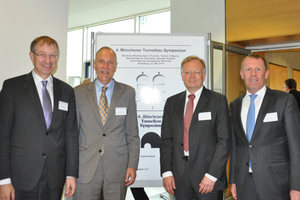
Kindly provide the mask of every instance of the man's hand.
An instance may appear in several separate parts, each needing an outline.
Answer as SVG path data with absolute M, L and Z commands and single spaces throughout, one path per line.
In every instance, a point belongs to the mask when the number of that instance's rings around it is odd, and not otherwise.
M 66 178 L 66 182 L 65 180 L 66 186 L 65 197 L 69 197 L 74 195 L 76 188 L 76 178 L 74 177 L 70 177 Z
M 236 186 L 235 184 L 231 184 L 231 193 L 233 197 L 233 198 L 237 200 Z
M 0 200 L 15 200 L 15 192 L 14 188 L 12 184 L 4 184 L 6 185 L 1 185 L 0 188 Z
M 206 194 L 211 192 L 213 190 L 215 183 L 215 182 L 208 178 L 209 177 L 204 176 L 200 184 L 199 185 L 199 192 L 203 193 L 201 194 Z
M 175 182 L 175 180 L 173 176 L 168 176 L 170 177 L 163 178 L 163 185 L 165 189 L 169 194 L 173 195 L 174 193 L 174 189 L 176 189 Z
M 300 200 L 300 191 L 292 190 L 290 192 L 290 199 L 293 200 Z
M 130 168 L 128 168 L 126 173 L 125 182 L 125 186 L 128 186 L 134 183 L 136 178 L 136 169 Z

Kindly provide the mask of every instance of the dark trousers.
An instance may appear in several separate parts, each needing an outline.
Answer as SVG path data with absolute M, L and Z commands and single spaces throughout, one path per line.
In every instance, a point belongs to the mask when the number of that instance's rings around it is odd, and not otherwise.
M 252 173 L 249 173 L 248 182 L 247 180 L 246 190 L 244 198 L 240 199 L 238 196 L 238 200 L 259 200 L 259 198 L 256 191 L 254 182 Z
M 38 183 L 34 188 L 33 190 L 29 191 L 25 191 L 15 190 L 15 194 L 16 200 L 60 200 L 62 195 L 63 188 L 54 190 L 51 190 L 48 186 L 47 181 L 48 179 L 47 175 L 46 168 L 44 165 L 44 168 L 42 172 L 42 174 Z
M 214 191 L 210 193 L 206 194 L 203 194 L 199 192 L 199 187 L 200 181 L 199 184 L 196 186 L 192 186 L 189 179 L 189 161 L 186 161 L 186 162 L 183 174 L 180 185 L 180 189 L 176 189 L 174 190 L 176 199 L 183 200 L 223 200 L 223 190 L 219 191 Z

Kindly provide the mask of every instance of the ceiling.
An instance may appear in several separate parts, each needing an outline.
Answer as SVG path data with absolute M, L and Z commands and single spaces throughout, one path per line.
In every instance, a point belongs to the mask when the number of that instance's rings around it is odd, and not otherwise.
M 127 17 L 137 14 L 170 8 L 170 0 L 69 0 L 69 11 L 68 28 L 70 29 L 80 27 L 86 25 L 98 23 L 112 20 L 120 18 Z

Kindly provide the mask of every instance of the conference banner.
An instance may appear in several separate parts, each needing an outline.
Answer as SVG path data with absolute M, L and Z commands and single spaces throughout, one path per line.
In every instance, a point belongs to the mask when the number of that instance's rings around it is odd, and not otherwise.
M 162 119 L 164 106 L 167 98 L 185 90 L 183 82 L 181 78 L 181 63 L 184 58 L 191 55 L 195 55 L 203 59 L 207 62 L 207 35 L 201 34 L 140 34 L 98 33 L 95 34 L 95 41 L 91 41 L 94 46 L 94 55 L 102 46 L 107 46 L 111 48 L 116 52 L 118 65 L 117 70 L 114 76 L 115 80 L 132 86 L 136 91 L 137 112 L 139 129 L 139 134 L 141 142 L 140 156 L 136 182 L 134 183 L 133 187 L 162 187 L 162 180 L 160 172 L 160 160 L 159 151 Z M 208 85 L 205 80 L 204 85 Z

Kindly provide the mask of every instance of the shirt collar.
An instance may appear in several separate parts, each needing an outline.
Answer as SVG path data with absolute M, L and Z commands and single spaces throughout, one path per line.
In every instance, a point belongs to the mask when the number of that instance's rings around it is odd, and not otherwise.
M 39 83 L 37 84 L 41 84 L 41 81 L 45 80 L 43 79 L 38 75 L 33 71 L 35 70 L 32 70 L 32 75 L 34 80 L 36 84 Z M 49 86 L 53 86 L 53 78 L 51 74 L 47 79 L 44 79 L 48 81 Z
M 103 86 L 104 86 L 106 85 L 102 84 L 97 78 L 95 81 L 95 85 L 96 91 L 101 91 Z M 113 79 L 105 86 L 108 88 L 107 90 L 112 90 L 110 89 L 114 88 L 114 82 L 115 84 L 114 79 Z
M 201 94 L 203 90 L 203 86 L 200 86 L 202 87 L 193 94 L 195 94 L 195 98 L 200 97 Z M 191 94 L 187 89 L 186 91 L 186 98 L 189 98 L 187 97 Z
M 258 92 L 254 93 L 257 94 L 259 98 L 262 97 L 264 97 L 265 94 L 267 89 L 265 85 L 264 87 L 262 87 Z M 250 91 L 249 93 L 247 89 L 246 96 L 244 97 L 249 98 L 250 98 L 249 95 L 251 95 Z

